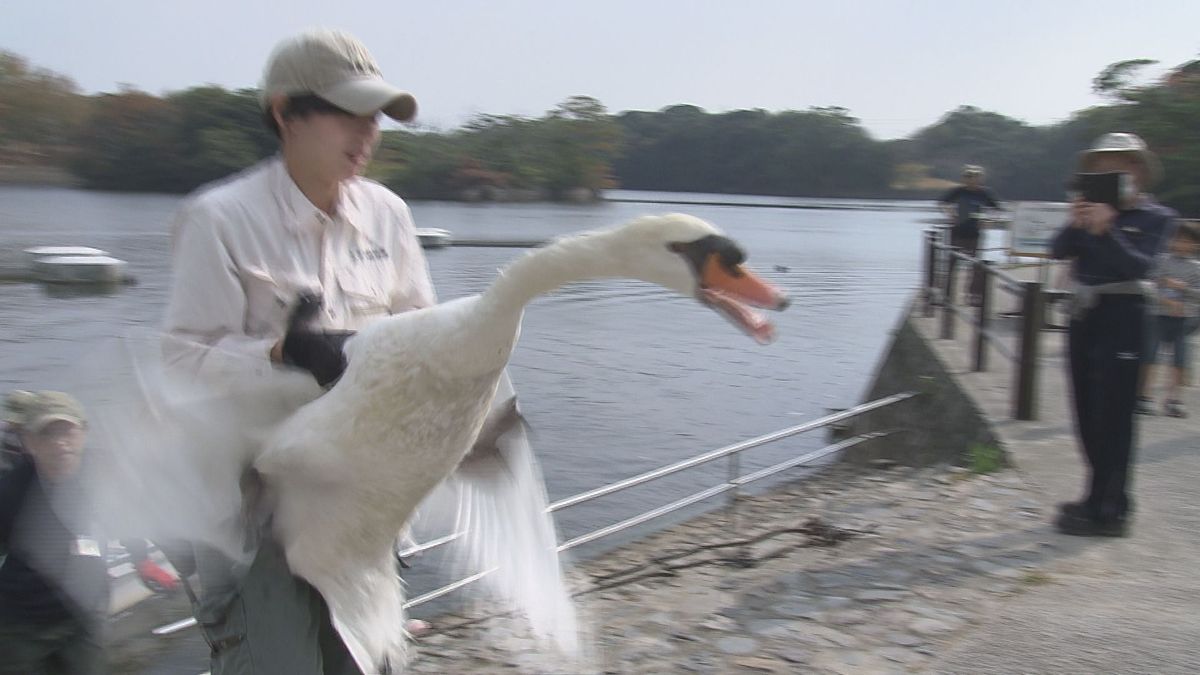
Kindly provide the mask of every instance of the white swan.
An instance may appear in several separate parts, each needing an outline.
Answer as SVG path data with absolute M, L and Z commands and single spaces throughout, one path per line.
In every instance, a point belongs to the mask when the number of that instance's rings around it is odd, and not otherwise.
M 337 386 L 284 421 L 255 463 L 272 495 L 275 531 L 292 570 L 316 587 L 328 603 L 334 624 L 363 672 L 386 672 L 405 663 L 406 637 L 402 629 L 402 591 L 391 554 L 397 533 L 427 493 L 450 474 L 471 447 L 487 415 L 499 379 L 517 339 L 524 306 L 535 297 L 573 281 L 605 277 L 628 277 L 658 284 L 717 309 L 762 343 L 772 339 L 772 326 L 742 303 L 780 310 L 788 304 L 784 296 L 741 267 L 742 251 L 710 224 L 688 215 L 645 217 L 615 229 L 574 236 L 533 251 L 511 264 L 484 293 L 381 320 L 362 331 L 348 346 L 349 366 Z

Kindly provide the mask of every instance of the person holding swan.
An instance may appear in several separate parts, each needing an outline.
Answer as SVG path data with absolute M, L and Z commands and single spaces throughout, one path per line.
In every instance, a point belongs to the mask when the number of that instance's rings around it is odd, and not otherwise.
M 404 667 L 408 657 L 404 590 L 395 571 L 395 538 L 426 498 L 453 475 L 460 484 L 513 483 L 515 511 L 493 510 L 504 490 L 464 501 L 460 521 L 475 545 L 471 558 L 491 571 L 500 598 L 525 615 L 534 631 L 568 654 L 577 646 L 573 610 L 561 585 L 553 531 L 532 521 L 547 517 L 541 477 L 512 459 L 529 450 L 518 424 L 511 431 L 490 429 L 513 394 L 504 372 L 518 338 L 525 306 L 536 297 L 575 281 L 625 277 L 655 283 L 717 312 L 761 344 L 774 340 L 774 326 L 751 307 L 783 310 L 788 298 L 744 266 L 745 252 L 715 226 L 682 213 L 643 217 L 619 227 L 560 239 L 517 258 L 481 293 L 437 305 L 408 209 L 396 194 L 359 177 L 379 136 L 377 114 L 407 121 L 416 111 L 412 96 L 385 83 L 364 47 L 346 34 L 318 30 L 281 43 L 267 65 L 262 94 L 266 120 L 280 133 L 282 154 L 220 185 L 202 191 L 183 207 L 175 231 L 175 279 L 167 316 L 166 361 L 207 381 L 267 379 L 290 364 L 313 374 L 303 382 L 314 393 L 264 428 L 247 460 L 252 469 L 237 487 L 256 524 L 246 534 L 252 555 L 237 562 L 197 546 L 202 593 L 198 617 L 213 648 L 213 673 L 392 673 Z M 189 433 L 169 437 L 176 443 L 194 445 L 225 433 L 191 409 L 176 417 Z M 520 553 L 504 535 L 502 513 L 518 513 L 510 524 L 531 531 L 533 565 L 514 564 Z M 152 433 L 129 433 L 130 444 L 161 446 Z M 216 406 L 228 425 L 243 406 Z
M 265 124 L 279 136 L 281 153 L 216 184 L 199 189 L 182 207 L 173 224 L 173 285 L 167 310 L 165 352 L 169 364 L 211 379 L 265 376 L 289 363 L 312 371 L 322 386 L 329 385 L 344 365 L 341 346 L 347 334 L 378 318 L 433 305 L 437 300 L 409 210 L 403 199 L 381 185 L 361 177 L 380 139 L 380 114 L 402 122 L 412 120 L 417 110 L 414 96 L 385 82 L 374 59 L 357 39 L 343 32 L 316 29 L 281 41 L 266 64 L 260 94 Z M 319 592 L 291 573 L 275 541 L 259 532 L 250 569 L 237 569 L 216 551 L 196 550 L 201 587 L 197 616 L 213 649 L 212 673 L 359 673 L 334 630 Z M 310 320 L 318 329 L 284 343 L 288 316 L 300 295 L 320 295 Z

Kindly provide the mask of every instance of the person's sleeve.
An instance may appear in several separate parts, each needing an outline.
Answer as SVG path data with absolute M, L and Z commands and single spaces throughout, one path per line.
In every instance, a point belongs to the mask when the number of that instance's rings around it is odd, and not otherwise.
M 1165 256 L 1160 254 L 1154 258 L 1146 278 L 1157 281 L 1163 277 L 1163 272 Z
M 1200 261 L 1192 261 L 1190 265 L 1187 281 L 1187 287 L 1184 292 L 1186 296 L 1193 300 L 1200 300 Z
M 252 374 L 265 375 L 271 373 L 270 352 L 275 340 L 247 336 L 243 330 L 247 299 L 228 248 L 220 235 L 221 216 L 216 208 L 199 201 L 192 201 L 181 210 L 175 221 L 173 247 L 173 280 L 166 314 L 164 355 L 170 365 L 198 375 L 223 377 Z
M 1147 232 L 1146 236 L 1139 237 L 1136 241 L 1131 241 L 1115 223 L 1107 234 L 1099 236 L 1088 235 L 1097 254 L 1107 266 L 1117 271 L 1123 279 L 1137 279 L 1146 278 L 1152 267 L 1155 258 L 1160 252 L 1166 239 L 1174 229 L 1174 219 L 1164 214 L 1158 223 Z
M 985 193 L 986 201 L 987 205 L 993 208 L 1000 208 L 1000 201 L 996 198 L 995 193 L 988 189 Z
M 418 237 L 411 213 L 406 204 L 398 197 L 394 197 L 393 208 L 399 229 L 397 253 L 393 257 L 397 277 L 401 283 L 390 299 L 389 310 L 393 314 L 431 306 L 438 303 L 426 259 Z
M 0 554 L 6 553 L 10 544 L 11 533 L 33 475 L 34 470 L 31 459 L 6 451 L 0 451 L 13 457 L 0 458 L 5 466 L 0 471 Z
M 940 197 L 938 201 L 943 204 L 948 204 L 954 201 L 957 197 L 960 187 L 954 187 L 947 191 Z

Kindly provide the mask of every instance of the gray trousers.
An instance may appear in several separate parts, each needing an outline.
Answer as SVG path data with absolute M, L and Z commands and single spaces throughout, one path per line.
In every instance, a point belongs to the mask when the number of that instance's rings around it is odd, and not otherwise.
M 196 565 L 201 587 L 195 614 L 212 649 L 211 675 L 362 675 L 331 623 L 326 603 L 312 586 L 289 571 L 282 549 L 272 540 L 264 536 L 250 565 L 238 567 L 219 552 L 196 548 Z
M 19 621 L 0 621 L 0 675 L 92 675 L 105 672 L 103 654 L 95 631 L 89 630 L 78 620 L 71 618 L 47 624 L 42 624 Z

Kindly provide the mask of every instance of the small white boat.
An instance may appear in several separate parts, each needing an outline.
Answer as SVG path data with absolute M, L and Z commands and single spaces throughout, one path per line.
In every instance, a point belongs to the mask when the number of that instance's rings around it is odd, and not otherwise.
M 31 267 L 36 260 L 49 257 L 72 256 L 90 257 L 95 256 L 109 256 L 107 251 L 95 248 L 83 246 L 37 246 L 24 249 L 25 260 L 27 265 Z
M 453 237 L 451 232 L 447 230 L 439 228 L 417 228 L 416 231 L 418 237 L 423 248 L 440 248 L 450 246 L 453 242 Z
M 61 256 L 40 257 L 34 260 L 31 269 L 32 275 L 37 281 L 53 283 L 109 284 L 117 284 L 126 281 L 126 262 L 109 256 L 91 255 Z

